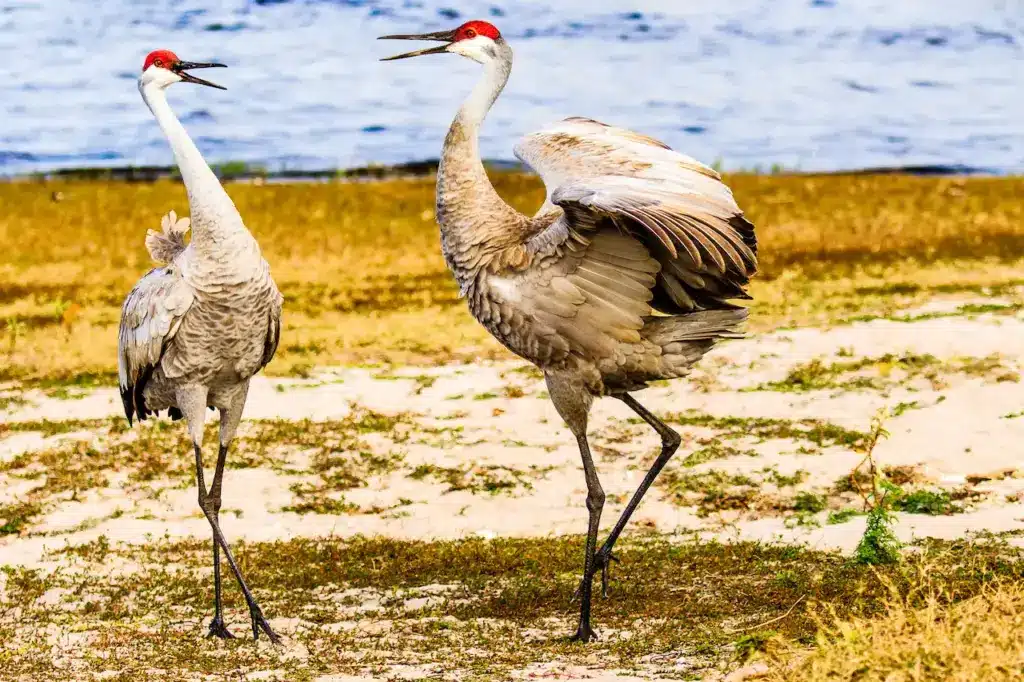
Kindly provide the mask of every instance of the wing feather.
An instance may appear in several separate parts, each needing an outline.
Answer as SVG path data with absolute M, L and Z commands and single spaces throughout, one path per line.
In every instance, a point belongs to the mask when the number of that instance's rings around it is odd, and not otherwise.
M 554 220 L 527 243 L 528 253 L 547 253 L 574 234 L 586 237 L 609 222 L 647 246 L 659 268 L 674 272 L 671 281 L 663 276 L 655 286 L 666 288 L 662 295 L 654 294 L 657 307 L 667 313 L 681 312 L 708 307 L 730 307 L 725 298 L 746 296 L 743 289 L 757 268 L 757 243 L 752 225 L 745 219 L 732 194 L 717 172 L 647 136 L 582 118 L 571 118 L 523 138 L 516 147 L 516 155 L 541 175 L 549 194 L 538 216 L 564 210 L 565 220 Z M 588 260 L 617 268 L 629 268 L 629 257 L 619 252 L 600 253 L 588 248 Z
M 134 287 L 123 304 L 118 337 L 118 365 L 120 390 L 127 418 L 131 421 L 135 415 L 144 420 L 149 413 L 144 402 L 143 389 L 163 356 L 168 344 L 177 332 L 185 315 L 194 302 L 194 291 L 172 267 L 151 269 Z

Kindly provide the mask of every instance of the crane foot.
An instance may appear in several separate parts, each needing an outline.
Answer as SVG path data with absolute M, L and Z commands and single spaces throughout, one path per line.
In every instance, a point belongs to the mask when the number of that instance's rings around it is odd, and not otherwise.
M 222 619 L 216 616 L 210 623 L 207 637 L 215 637 L 221 639 L 233 639 L 236 637 L 227 628 Z
M 250 604 L 250 614 L 252 625 L 254 640 L 258 641 L 261 629 L 273 644 L 281 644 L 281 637 L 274 632 L 265 618 L 259 606 L 254 602 Z
M 576 633 L 569 638 L 571 642 L 587 643 L 598 640 L 599 638 L 597 634 L 588 623 L 580 623 Z

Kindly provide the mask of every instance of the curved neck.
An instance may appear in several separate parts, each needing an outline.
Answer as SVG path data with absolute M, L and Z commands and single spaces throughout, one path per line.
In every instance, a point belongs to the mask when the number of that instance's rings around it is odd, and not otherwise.
M 223 241 L 225 237 L 240 230 L 246 232 L 238 211 L 216 176 L 208 165 L 169 105 L 163 88 L 151 83 L 140 88 L 143 99 L 153 114 L 170 145 L 185 186 L 190 206 L 192 239 L 200 245 L 207 241 Z
M 516 231 L 512 227 L 525 218 L 501 199 L 486 174 L 479 149 L 479 129 L 488 112 L 507 83 L 512 67 L 512 51 L 505 45 L 501 45 L 496 56 L 484 63 L 484 75 L 463 104 L 449 129 L 440 161 L 437 184 L 437 216 L 442 232 L 442 246 L 451 267 L 456 270 L 455 255 L 473 245 L 502 247 Z

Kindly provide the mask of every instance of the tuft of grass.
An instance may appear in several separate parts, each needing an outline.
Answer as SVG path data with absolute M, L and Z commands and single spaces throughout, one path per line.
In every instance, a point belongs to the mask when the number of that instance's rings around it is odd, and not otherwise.
M 810 514 L 816 514 L 827 509 L 827 499 L 822 495 L 818 495 L 807 492 L 799 492 L 794 501 L 793 505 L 794 511 Z
M 854 517 L 862 514 L 863 513 L 853 509 L 842 509 L 844 510 L 831 511 L 827 518 L 827 525 L 836 525 L 844 523 Z
M 911 492 L 900 492 L 896 494 L 892 502 L 892 509 L 914 514 L 941 515 L 948 515 L 960 512 L 962 508 L 953 501 L 949 492 L 941 490 L 919 490 Z
M 753 438 L 761 440 L 778 439 L 788 439 L 808 442 L 819 447 L 837 446 L 855 448 L 863 443 L 868 434 L 852 430 L 827 422 L 809 419 L 801 420 L 792 420 L 765 418 L 752 418 L 731 416 L 719 417 L 691 410 L 680 413 L 669 413 L 664 416 L 665 421 L 685 426 L 693 426 L 713 429 L 720 432 L 717 437 L 726 439 Z M 640 419 L 631 419 L 629 423 L 640 423 Z
M 446 486 L 446 493 L 465 491 L 473 493 L 510 494 L 523 490 L 530 490 L 533 486 L 532 481 L 541 478 L 554 468 L 531 465 L 528 470 L 498 465 L 481 465 L 472 463 L 465 467 L 444 467 L 432 464 L 420 464 L 408 476 L 414 480 L 422 480 L 430 478 Z
M 692 452 L 682 461 L 681 465 L 685 467 L 693 467 L 710 461 L 741 456 L 756 456 L 756 452 L 750 449 L 741 449 L 724 442 L 721 438 L 713 437 L 698 440 L 700 447 Z

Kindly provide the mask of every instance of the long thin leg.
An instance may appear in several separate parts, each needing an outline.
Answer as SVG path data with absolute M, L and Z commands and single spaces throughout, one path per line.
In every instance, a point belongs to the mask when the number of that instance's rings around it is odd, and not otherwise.
M 220 559 L 220 547 L 217 540 L 213 537 L 213 560 L 215 584 L 215 615 L 209 626 L 208 636 L 224 639 L 234 638 L 233 634 L 227 629 L 223 617 L 222 594 L 222 583 Z M 213 514 L 219 526 L 219 512 L 221 508 L 221 502 L 222 478 L 228 449 L 226 445 L 220 445 L 214 476 L 209 491 L 208 498 L 213 509 Z
M 586 436 L 588 416 L 593 397 L 576 374 L 545 372 L 545 378 L 553 405 L 577 439 L 584 469 L 588 493 L 586 503 L 589 515 L 583 575 L 580 589 L 581 603 L 580 618 L 577 630 L 572 639 L 583 642 L 588 642 L 597 637 L 591 625 L 591 614 L 592 582 L 595 570 L 595 552 L 601 514 L 605 500 L 605 494 L 600 483 Z
M 590 450 L 585 432 L 577 436 L 581 456 L 583 463 L 588 491 L 586 503 L 589 514 L 588 529 L 581 595 L 581 608 L 578 629 L 572 640 L 586 643 L 597 637 L 591 625 L 592 582 L 596 566 L 594 559 L 601 514 L 605 500 L 605 494 L 600 483 Z
M 607 597 L 608 573 L 609 563 L 615 559 L 612 553 L 612 549 L 631 516 L 659 474 L 677 450 L 681 442 L 680 436 L 657 417 L 645 408 L 629 394 L 622 394 L 619 398 L 655 430 L 662 437 L 662 450 L 629 502 L 607 538 L 595 555 L 595 569 L 600 568 L 602 572 L 602 594 Z
M 234 574 L 249 607 L 254 638 L 257 639 L 261 628 L 273 644 L 280 643 L 280 638 L 271 628 L 246 583 L 219 526 L 218 518 L 214 511 L 212 500 L 205 486 L 201 450 L 197 444 L 195 450 L 198 490 L 199 488 L 199 503 L 211 526 L 215 542 L 219 544 L 231 569 Z

